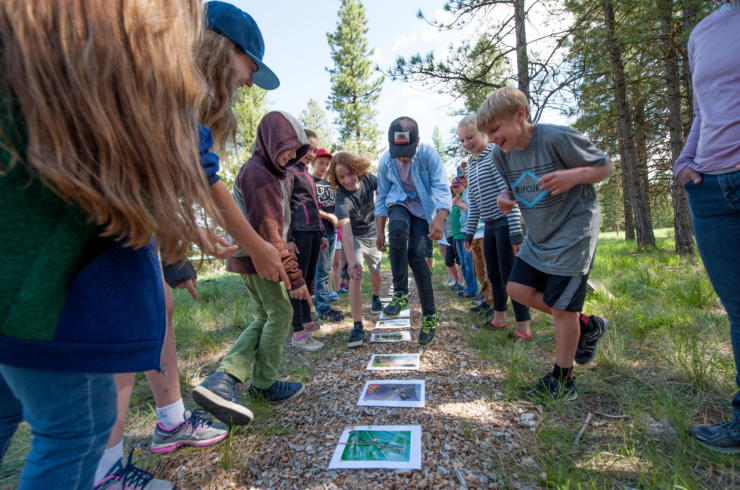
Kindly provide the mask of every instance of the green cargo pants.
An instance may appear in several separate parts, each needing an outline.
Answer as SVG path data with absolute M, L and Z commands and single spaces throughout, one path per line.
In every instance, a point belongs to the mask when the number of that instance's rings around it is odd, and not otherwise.
M 286 288 L 281 282 L 275 282 L 264 279 L 255 274 L 241 275 L 255 308 L 253 321 L 242 333 L 221 362 L 218 371 L 229 373 L 243 382 L 251 376 L 253 386 L 260 389 L 267 389 L 277 380 L 279 366 L 283 356 L 283 349 L 288 335 L 292 330 L 291 324 L 293 311 Z

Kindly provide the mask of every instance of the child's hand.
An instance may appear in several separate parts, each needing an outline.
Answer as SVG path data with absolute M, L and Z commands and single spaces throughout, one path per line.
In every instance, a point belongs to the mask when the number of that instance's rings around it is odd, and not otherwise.
M 232 245 L 223 238 L 207 228 L 198 227 L 197 230 L 199 242 L 198 244 L 202 251 L 207 255 L 216 257 L 221 259 L 225 259 L 231 256 L 238 249 L 238 245 Z M 220 249 L 219 245 L 225 248 Z
M 444 215 L 438 213 L 429 225 L 429 234 L 427 235 L 431 240 L 436 241 L 440 240 L 443 235 L 443 229 Z
M 313 308 L 313 305 L 309 291 L 305 284 L 297 289 L 289 291 L 289 296 L 294 299 L 300 300 L 307 301 L 309 305 L 309 308 Z
M 195 301 L 198 299 L 196 290 L 197 280 L 192 278 L 191 278 L 175 286 L 176 289 L 186 289 Z
M 363 268 L 361 264 L 357 261 L 353 259 L 348 265 L 348 269 L 347 271 L 351 279 L 357 280 L 362 279 L 363 275 Z
M 378 234 L 376 238 L 376 247 L 379 251 L 384 252 L 387 250 L 385 246 L 385 239 L 384 234 L 378 233 Z
M 518 255 L 518 251 L 519 251 L 521 247 L 521 243 L 517 244 L 512 244 L 513 252 L 515 256 Z
M 290 289 L 291 284 L 287 274 L 283 266 L 278 250 L 270 243 L 260 238 L 262 247 L 255 246 L 251 255 L 253 263 L 257 272 L 258 276 L 264 279 L 275 282 L 282 280 L 286 288 Z
M 295 242 L 291 241 L 286 244 L 288 251 L 290 252 L 297 257 L 299 253 L 299 251 Z
M 320 246 L 320 252 L 322 252 L 322 253 L 327 251 L 329 247 L 328 241 L 325 237 L 321 237 Z
M 694 170 L 687 166 L 686 166 L 677 174 L 677 179 L 682 185 L 686 185 L 688 182 L 692 181 L 696 184 L 700 184 L 702 181 L 702 175 Z M 740 165 L 738 165 L 739 170 L 740 169 Z
M 334 214 L 329 213 L 328 212 L 326 220 L 327 219 L 331 222 L 335 229 L 339 228 L 340 227 L 339 222 L 337 218 Z
M 509 214 L 517 203 L 510 189 L 504 193 L 499 195 L 497 198 L 497 205 L 500 211 L 505 214 Z
M 538 181 L 541 190 L 547 191 L 554 196 L 566 192 L 576 185 L 581 183 L 577 173 L 578 169 L 566 169 L 562 170 L 559 170 L 543 175 Z

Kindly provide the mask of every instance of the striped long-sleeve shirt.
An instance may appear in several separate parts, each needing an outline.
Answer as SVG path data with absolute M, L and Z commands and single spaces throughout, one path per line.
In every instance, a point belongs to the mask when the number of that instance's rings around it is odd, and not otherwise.
M 497 197 L 508 189 L 507 185 L 501 176 L 493 160 L 492 154 L 495 144 L 489 144 L 481 154 L 476 158 L 471 157 L 466 168 L 466 175 L 468 183 L 468 190 L 470 203 L 467 224 L 467 235 L 472 237 L 477 229 L 479 218 L 485 222 L 506 217 L 508 222 L 511 244 L 520 244 L 524 238 L 521 223 L 521 214 L 517 206 L 507 215 L 503 214 L 498 208 L 496 203 Z

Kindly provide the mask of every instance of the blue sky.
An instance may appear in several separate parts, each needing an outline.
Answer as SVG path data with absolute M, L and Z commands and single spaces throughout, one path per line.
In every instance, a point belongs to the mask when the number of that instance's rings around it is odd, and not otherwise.
M 245 0 L 228 0 L 253 16 L 262 31 L 266 46 L 264 61 L 280 78 L 281 86 L 270 92 L 271 108 L 284 110 L 297 116 L 306 108 L 309 98 L 314 98 L 324 107 L 331 122 L 334 116 L 325 106 L 330 90 L 330 79 L 326 68 L 333 66 L 325 33 L 336 30 L 339 0 L 325 0 L 314 2 L 291 0 L 277 0 L 269 2 L 249 2 Z M 425 54 L 432 50 L 441 55 L 453 41 L 462 39 L 473 30 L 440 33 L 415 16 L 420 8 L 429 18 L 443 15 L 443 0 L 425 0 L 414 2 L 395 0 L 364 0 L 369 30 L 367 36 L 369 47 L 376 49 L 372 60 L 385 70 L 393 64 L 399 55 L 407 57 L 418 52 Z M 463 106 L 448 95 L 437 94 L 422 86 L 386 80 L 377 107 L 376 124 L 384 135 L 391 120 L 402 115 L 413 117 L 419 123 L 421 139 L 430 142 L 435 125 L 439 127 L 445 137 L 455 128 L 460 116 L 449 116 L 451 111 Z

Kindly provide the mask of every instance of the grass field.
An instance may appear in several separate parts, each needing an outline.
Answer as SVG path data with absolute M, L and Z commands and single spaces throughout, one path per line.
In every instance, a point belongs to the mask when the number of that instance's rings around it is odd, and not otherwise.
M 572 402 L 554 402 L 534 408 L 539 418 L 525 452 L 534 464 L 522 464 L 513 469 L 524 480 L 552 488 L 737 488 L 740 484 L 734 469 L 735 458 L 706 451 L 685 433 L 690 424 L 722 421 L 728 414 L 726 407 L 735 391 L 734 368 L 727 317 L 711 287 L 698 256 L 675 256 L 670 230 L 659 230 L 657 251 L 642 252 L 613 233 L 602 233 L 591 277 L 601 281 L 609 293 L 595 292 L 588 297 L 584 312 L 608 317 L 612 325 L 593 364 L 574 369 L 579 398 Z M 239 277 L 223 272 L 202 273 L 196 303 L 184 291 L 175 291 L 175 320 L 181 379 L 186 405 L 192 405 L 188 391 L 207 373 L 212 372 L 223 354 L 251 318 L 250 305 Z M 503 373 L 482 397 L 501 392 L 510 403 L 519 403 L 521 390 L 552 367 L 554 356 L 554 332 L 550 318 L 534 312 L 533 323 L 534 343 L 512 343 L 504 333 L 467 328 L 475 320 L 465 304 L 449 291 L 436 291 L 443 317 L 457 328 L 484 361 Z M 212 470 L 243 470 L 247 464 L 238 453 L 241 435 L 254 447 L 294 431 L 271 416 L 274 409 L 266 404 L 249 404 L 258 417 L 252 427 L 232 429 L 232 437 L 216 447 L 198 452 Z M 153 397 L 144 378 L 138 376 L 126 425 L 126 444 L 146 449 L 155 421 Z M 30 432 L 24 423 L 16 435 L 0 472 L 0 488 L 14 488 L 29 445 Z M 284 374 L 295 380 L 306 380 L 332 355 L 317 353 L 285 367 Z M 150 471 L 173 474 L 169 458 L 141 451 L 135 460 Z M 442 259 L 437 255 L 434 276 L 435 289 L 446 277 Z M 326 341 L 342 349 L 345 333 L 335 332 Z M 492 463 L 505 460 L 500 454 L 489 453 Z M 182 449 L 180 454 L 196 454 L 196 450 Z M 472 437 L 470 429 L 459 437 Z M 385 256 L 383 268 L 389 270 Z M 574 442 L 583 427 L 578 443 Z

